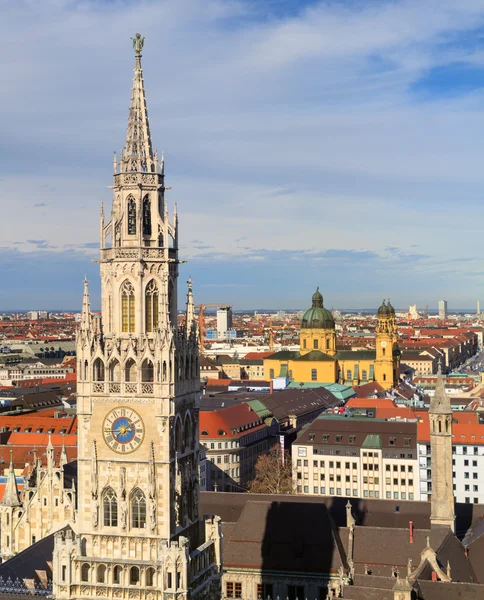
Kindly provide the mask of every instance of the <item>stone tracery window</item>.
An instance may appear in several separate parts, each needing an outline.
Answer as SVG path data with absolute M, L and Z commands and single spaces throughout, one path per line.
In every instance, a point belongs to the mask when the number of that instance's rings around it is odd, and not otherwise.
M 134 197 L 130 195 L 127 200 L 127 231 L 128 235 L 136 235 L 136 203 Z
M 151 204 L 150 199 L 148 195 L 146 195 L 143 200 L 143 235 L 147 236 L 151 236 Z
M 139 488 L 135 488 L 131 496 L 131 526 L 134 528 L 142 528 L 146 527 L 146 499 L 144 494 Z
M 112 488 L 109 487 L 104 490 L 103 495 L 103 504 L 104 526 L 112 527 L 116 527 L 118 524 L 118 511 L 117 498 L 116 494 Z
M 135 332 L 135 299 L 134 288 L 130 281 L 126 280 L 121 287 L 121 292 L 122 332 L 126 333 Z
M 145 288 L 145 326 L 146 332 L 152 332 L 159 327 L 159 292 L 155 281 L 152 279 Z

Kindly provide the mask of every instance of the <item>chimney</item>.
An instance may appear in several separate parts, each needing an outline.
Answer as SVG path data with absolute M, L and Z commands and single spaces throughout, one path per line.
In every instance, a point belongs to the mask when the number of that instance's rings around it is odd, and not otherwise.
M 437 575 L 436 571 L 432 571 L 432 576 L 431 580 L 435 582 L 438 581 L 437 576 Z
M 411 521 L 409 521 L 409 541 L 412 545 L 414 543 L 414 539 L 413 522 Z

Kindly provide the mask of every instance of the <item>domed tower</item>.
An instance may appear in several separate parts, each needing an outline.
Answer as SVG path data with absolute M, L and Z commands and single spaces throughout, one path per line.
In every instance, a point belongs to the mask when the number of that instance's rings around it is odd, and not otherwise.
M 399 379 L 400 357 L 400 351 L 397 343 L 398 339 L 395 310 L 388 299 L 387 304 L 384 299 L 377 312 L 376 344 L 375 380 L 380 383 L 386 390 L 398 384 Z
M 319 350 L 331 356 L 336 355 L 336 340 L 335 323 L 331 312 L 324 308 L 323 303 L 323 297 L 318 287 L 312 297 L 312 307 L 306 311 L 301 321 L 300 340 L 300 354 L 303 355 L 313 350 Z

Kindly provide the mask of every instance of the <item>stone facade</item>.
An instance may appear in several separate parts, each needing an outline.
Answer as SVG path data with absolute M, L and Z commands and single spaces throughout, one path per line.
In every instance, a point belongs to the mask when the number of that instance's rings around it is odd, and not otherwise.
M 455 522 L 454 500 L 452 472 L 452 412 L 450 402 L 446 392 L 440 364 L 439 368 L 435 393 L 431 401 L 429 412 L 430 427 L 432 483 L 431 508 L 431 524 L 436 525 L 444 525 L 450 527 L 454 532 Z
M 137 34 L 135 42 L 136 60 L 126 143 L 119 163 L 115 157 L 112 213 L 106 224 L 101 210 L 101 318 L 91 315 L 87 280 L 84 289 L 82 313 L 77 339 L 78 381 L 78 521 L 75 527 L 56 533 L 53 566 L 53 589 L 56 599 L 100 597 L 127 598 L 218 597 L 220 561 L 219 520 L 202 521 L 199 514 L 199 458 L 198 435 L 199 403 L 199 352 L 191 283 L 188 290 L 185 326 L 177 326 L 178 224 L 176 213 L 170 221 L 164 195 L 164 161 L 152 151 L 141 64 L 142 38 Z
M 1 528 L 0 533 L 0 554 L 2 561 L 4 561 L 67 524 L 75 526 L 76 518 L 76 490 L 74 481 L 66 475 L 65 468 L 67 457 L 64 449 L 61 454 L 59 464 L 55 465 L 53 445 L 49 443 L 46 450 L 46 465 L 42 465 L 41 459 L 34 452 L 34 459 L 30 474 L 26 477 L 22 492 L 18 492 L 12 463 L 8 476 L 6 489 L 0 507 Z

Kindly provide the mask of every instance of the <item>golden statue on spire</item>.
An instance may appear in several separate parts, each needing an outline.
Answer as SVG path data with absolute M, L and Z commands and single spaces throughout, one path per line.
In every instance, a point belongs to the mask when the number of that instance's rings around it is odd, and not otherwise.
M 136 33 L 134 38 L 131 38 L 133 44 L 133 48 L 135 49 L 136 54 L 140 54 L 142 49 L 143 49 L 145 37 L 142 37 L 140 33 Z

